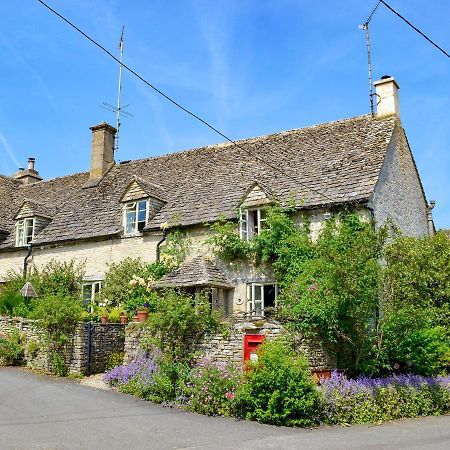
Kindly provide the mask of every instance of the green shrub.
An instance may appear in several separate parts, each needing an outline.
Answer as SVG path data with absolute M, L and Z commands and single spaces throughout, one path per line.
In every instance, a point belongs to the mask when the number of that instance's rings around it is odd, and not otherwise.
M 209 303 L 205 295 L 199 295 L 195 299 L 189 294 L 171 289 L 167 289 L 154 296 L 150 314 L 144 326 L 147 332 L 147 336 L 141 343 L 146 350 L 152 350 L 152 346 L 159 349 L 173 360 L 188 358 L 193 343 L 206 333 L 217 330 L 219 323 L 217 315 L 211 312 Z
M 13 365 L 19 363 L 23 355 L 23 347 L 22 347 L 20 334 L 18 330 L 13 330 L 10 334 L 4 335 L 0 334 L 0 365 Z
M 305 358 L 294 353 L 290 344 L 281 339 L 275 341 L 263 344 L 258 351 L 258 360 L 249 365 L 245 374 L 243 384 L 236 390 L 235 401 L 235 412 L 238 417 L 276 425 L 299 426 L 310 426 L 318 421 L 319 395 L 312 378 L 308 364 Z
M 61 376 L 66 375 L 66 370 L 64 360 L 64 346 L 70 339 L 75 329 L 78 322 L 82 319 L 84 312 L 81 299 L 78 297 L 75 298 L 67 296 L 57 295 L 50 295 L 33 300 L 33 307 L 32 318 L 39 320 L 38 326 L 44 330 L 43 343 L 50 355 L 52 364 L 52 370 L 57 374 Z
M 0 314 L 5 315 L 12 317 L 28 317 L 29 313 L 29 302 L 26 301 L 19 292 L 15 292 L 11 290 L 7 289 L 0 293 Z

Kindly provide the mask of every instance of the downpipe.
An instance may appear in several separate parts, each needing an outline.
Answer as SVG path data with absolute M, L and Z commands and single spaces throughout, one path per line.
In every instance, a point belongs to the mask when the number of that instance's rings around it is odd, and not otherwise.
M 27 275 L 28 263 L 28 259 L 29 259 L 32 253 L 33 248 L 32 243 L 29 243 L 28 246 L 28 252 L 24 259 L 23 268 L 23 277 L 26 281 Z
M 163 232 L 162 239 L 157 243 L 156 250 L 156 262 L 160 262 L 160 258 L 161 252 L 160 246 L 163 244 L 167 237 L 167 229 L 164 229 Z

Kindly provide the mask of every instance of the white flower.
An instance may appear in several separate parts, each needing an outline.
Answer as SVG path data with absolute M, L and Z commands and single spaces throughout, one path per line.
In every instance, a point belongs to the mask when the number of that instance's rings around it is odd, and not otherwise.
M 134 279 L 130 280 L 129 284 L 132 286 L 136 286 L 138 282 L 137 280 L 133 278 Z

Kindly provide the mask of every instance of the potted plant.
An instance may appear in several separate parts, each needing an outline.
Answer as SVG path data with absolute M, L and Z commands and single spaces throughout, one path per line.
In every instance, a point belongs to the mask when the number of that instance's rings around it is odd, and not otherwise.
M 139 322 L 144 322 L 147 320 L 149 313 L 149 309 L 148 311 L 149 305 L 148 303 L 144 303 L 144 305 L 138 309 L 137 313 L 138 319 L 139 317 Z
M 120 323 L 123 324 L 127 324 L 128 322 L 128 315 L 124 312 L 123 311 L 120 315 Z

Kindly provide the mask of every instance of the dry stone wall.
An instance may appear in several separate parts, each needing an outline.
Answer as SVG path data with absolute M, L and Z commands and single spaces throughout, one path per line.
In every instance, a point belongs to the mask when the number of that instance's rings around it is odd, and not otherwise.
M 112 354 L 123 352 L 125 338 L 124 325 L 118 324 L 92 324 L 91 340 L 89 337 L 89 323 L 79 323 L 70 340 L 63 350 L 63 356 L 68 373 L 75 374 L 86 373 L 88 369 L 89 351 L 89 342 L 90 340 L 91 374 L 104 372 Z M 43 331 L 39 329 L 36 321 L 20 318 L 0 317 L 0 333 L 7 335 L 16 330 L 21 334 L 24 347 L 24 353 L 23 364 L 28 367 L 47 371 L 51 370 L 51 360 L 43 342 Z
M 227 332 L 205 336 L 200 342 L 196 344 L 196 349 L 200 355 L 207 357 L 214 361 L 227 362 L 234 363 L 238 365 L 243 364 L 244 342 L 244 336 L 247 334 L 253 334 L 264 335 L 267 340 L 275 339 L 285 331 L 281 324 L 276 322 L 260 320 L 253 321 L 244 321 L 232 324 Z M 308 359 L 311 370 L 316 371 L 326 371 L 336 369 L 336 360 L 334 354 L 328 349 L 317 339 L 307 339 L 297 335 L 296 342 L 298 349 L 302 351 Z M 125 345 L 125 364 L 129 364 L 134 359 L 142 353 L 140 342 L 145 334 L 145 330 L 138 324 L 130 324 L 126 330 Z

